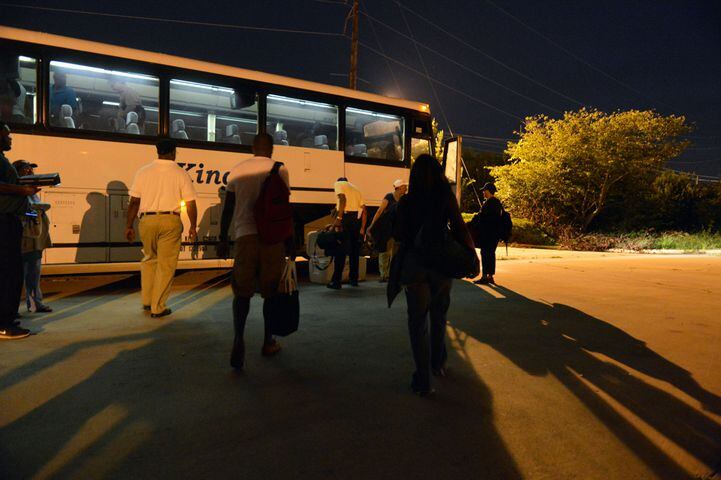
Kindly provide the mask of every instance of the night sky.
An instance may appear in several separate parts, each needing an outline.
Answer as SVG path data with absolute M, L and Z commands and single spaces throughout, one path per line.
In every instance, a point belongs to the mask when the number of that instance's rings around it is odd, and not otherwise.
M 708 175 L 721 174 L 721 0 L 606 0 L 602 1 L 522 0 L 436 0 L 362 0 L 360 28 L 360 89 L 427 102 L 442 126 L 462 134 L 493 139 L 466 139 L 472 146 L 489 151 L 502 151 L 504 139 L 512 137 L 524 116 L 541 113 L 553 116 L 582 105 L 607 111 L 635 108 L 685 115 L 697 128 L 691 136 L 693 147 L 671 166 Z M 351 41 L 340 35 L 316 35 L 157 22 L 0 6 L 2 24 L 205 60 L 328 83 L 346 85 Z M 282 0 L 207 2 L 190 1 L 102 2 L 84 0 L 57 2 L 17 2 L 25 5 L 182 20 L 341 34 L 349 7 L 341 0 Z M 423 74 L 426 70 L 433 79 L 434 91 Z

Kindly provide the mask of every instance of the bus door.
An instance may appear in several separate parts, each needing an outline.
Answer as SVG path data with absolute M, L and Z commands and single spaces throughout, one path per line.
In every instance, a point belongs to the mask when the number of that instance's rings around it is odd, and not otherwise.
M 442 165 L 446 176 L 452 187 L 459 204 L 461 199 L 461 188 L 462 160 L 461 156 L 462 150 L 462 140 L 460 136 L 458 137 L 452 137 L 444 140 L 444 152 Z

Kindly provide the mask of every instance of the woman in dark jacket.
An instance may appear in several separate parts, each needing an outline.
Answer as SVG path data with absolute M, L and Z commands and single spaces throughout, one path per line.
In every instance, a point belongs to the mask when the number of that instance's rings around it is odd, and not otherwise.
M 450 303 L 450 294 L 452 279 L 423 265 L 421 261 L 421 254 L 415 240 L 421 227 L 442 229 L 449 227 L 457 241 L 473 249 L 473 241 L 464 223 L 456 200 L 438 162 L 431 155 L 424 154 L 417 158 L 410 172 L 409 191 L 398 203 L 394 228 L 394 237 L 400 242 L 402 251 L 395 260 L 401 261 L 400 282 L 405 288 L 407 302 L 409 334 L 416 370 L 412 377 L 411 388 L 416 393 L 422 396 L 432 393 L 430 375 L 444 376 L 447 354 L 445 344 L 446 316 Z M 430 315 L 430 330 L 428 319 Z
M 496 189 L 495 184 L 488 182 L 482 188 L 482 192 L 485 200 L 478 215 L 478 239 L 480 243 L 482 272 L 481 278 L 475 281 L 476 284 L 495 284 L 494 277 L 495 273 L 496 259 L 495 254 L 499 240 L 499 235 L 501 223 L 501 216 L 503 209 L 500 201 L 495 197 Z

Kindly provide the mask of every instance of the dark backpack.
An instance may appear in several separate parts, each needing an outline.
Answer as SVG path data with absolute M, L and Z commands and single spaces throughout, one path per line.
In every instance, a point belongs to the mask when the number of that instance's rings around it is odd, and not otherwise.
M 500 221 L 498 235 L 499 233 L 499 239 L 505 243 L 507 247 L 511 237 L 513 225 L 511 217 L 507 210 L 502 209 Z
M 271 245 L 285 241 L 293 235 L 292 208 L 289 201 L 290 190 L 278 172 L 283 163 L 276 161 L 270 172 L 264 181 L 258 198 L 254 206 L 254 215 L 259 237 L 261 243 Z

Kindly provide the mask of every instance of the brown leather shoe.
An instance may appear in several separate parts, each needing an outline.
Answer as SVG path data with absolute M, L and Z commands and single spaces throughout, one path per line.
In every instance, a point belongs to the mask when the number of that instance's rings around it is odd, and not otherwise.
M 172 312 L 173 311 L 169 308 L 166 308 L 166 309 L 159 313 L 151 313 L 151 317 L 154 318 L 158 318 L 166 316 L 171 314 Z
M 268 357 L 276 355 L 281 349 L 280 343 L 273 339 L 272 343 L 265 343 L 262 348 L 261 354 Z

